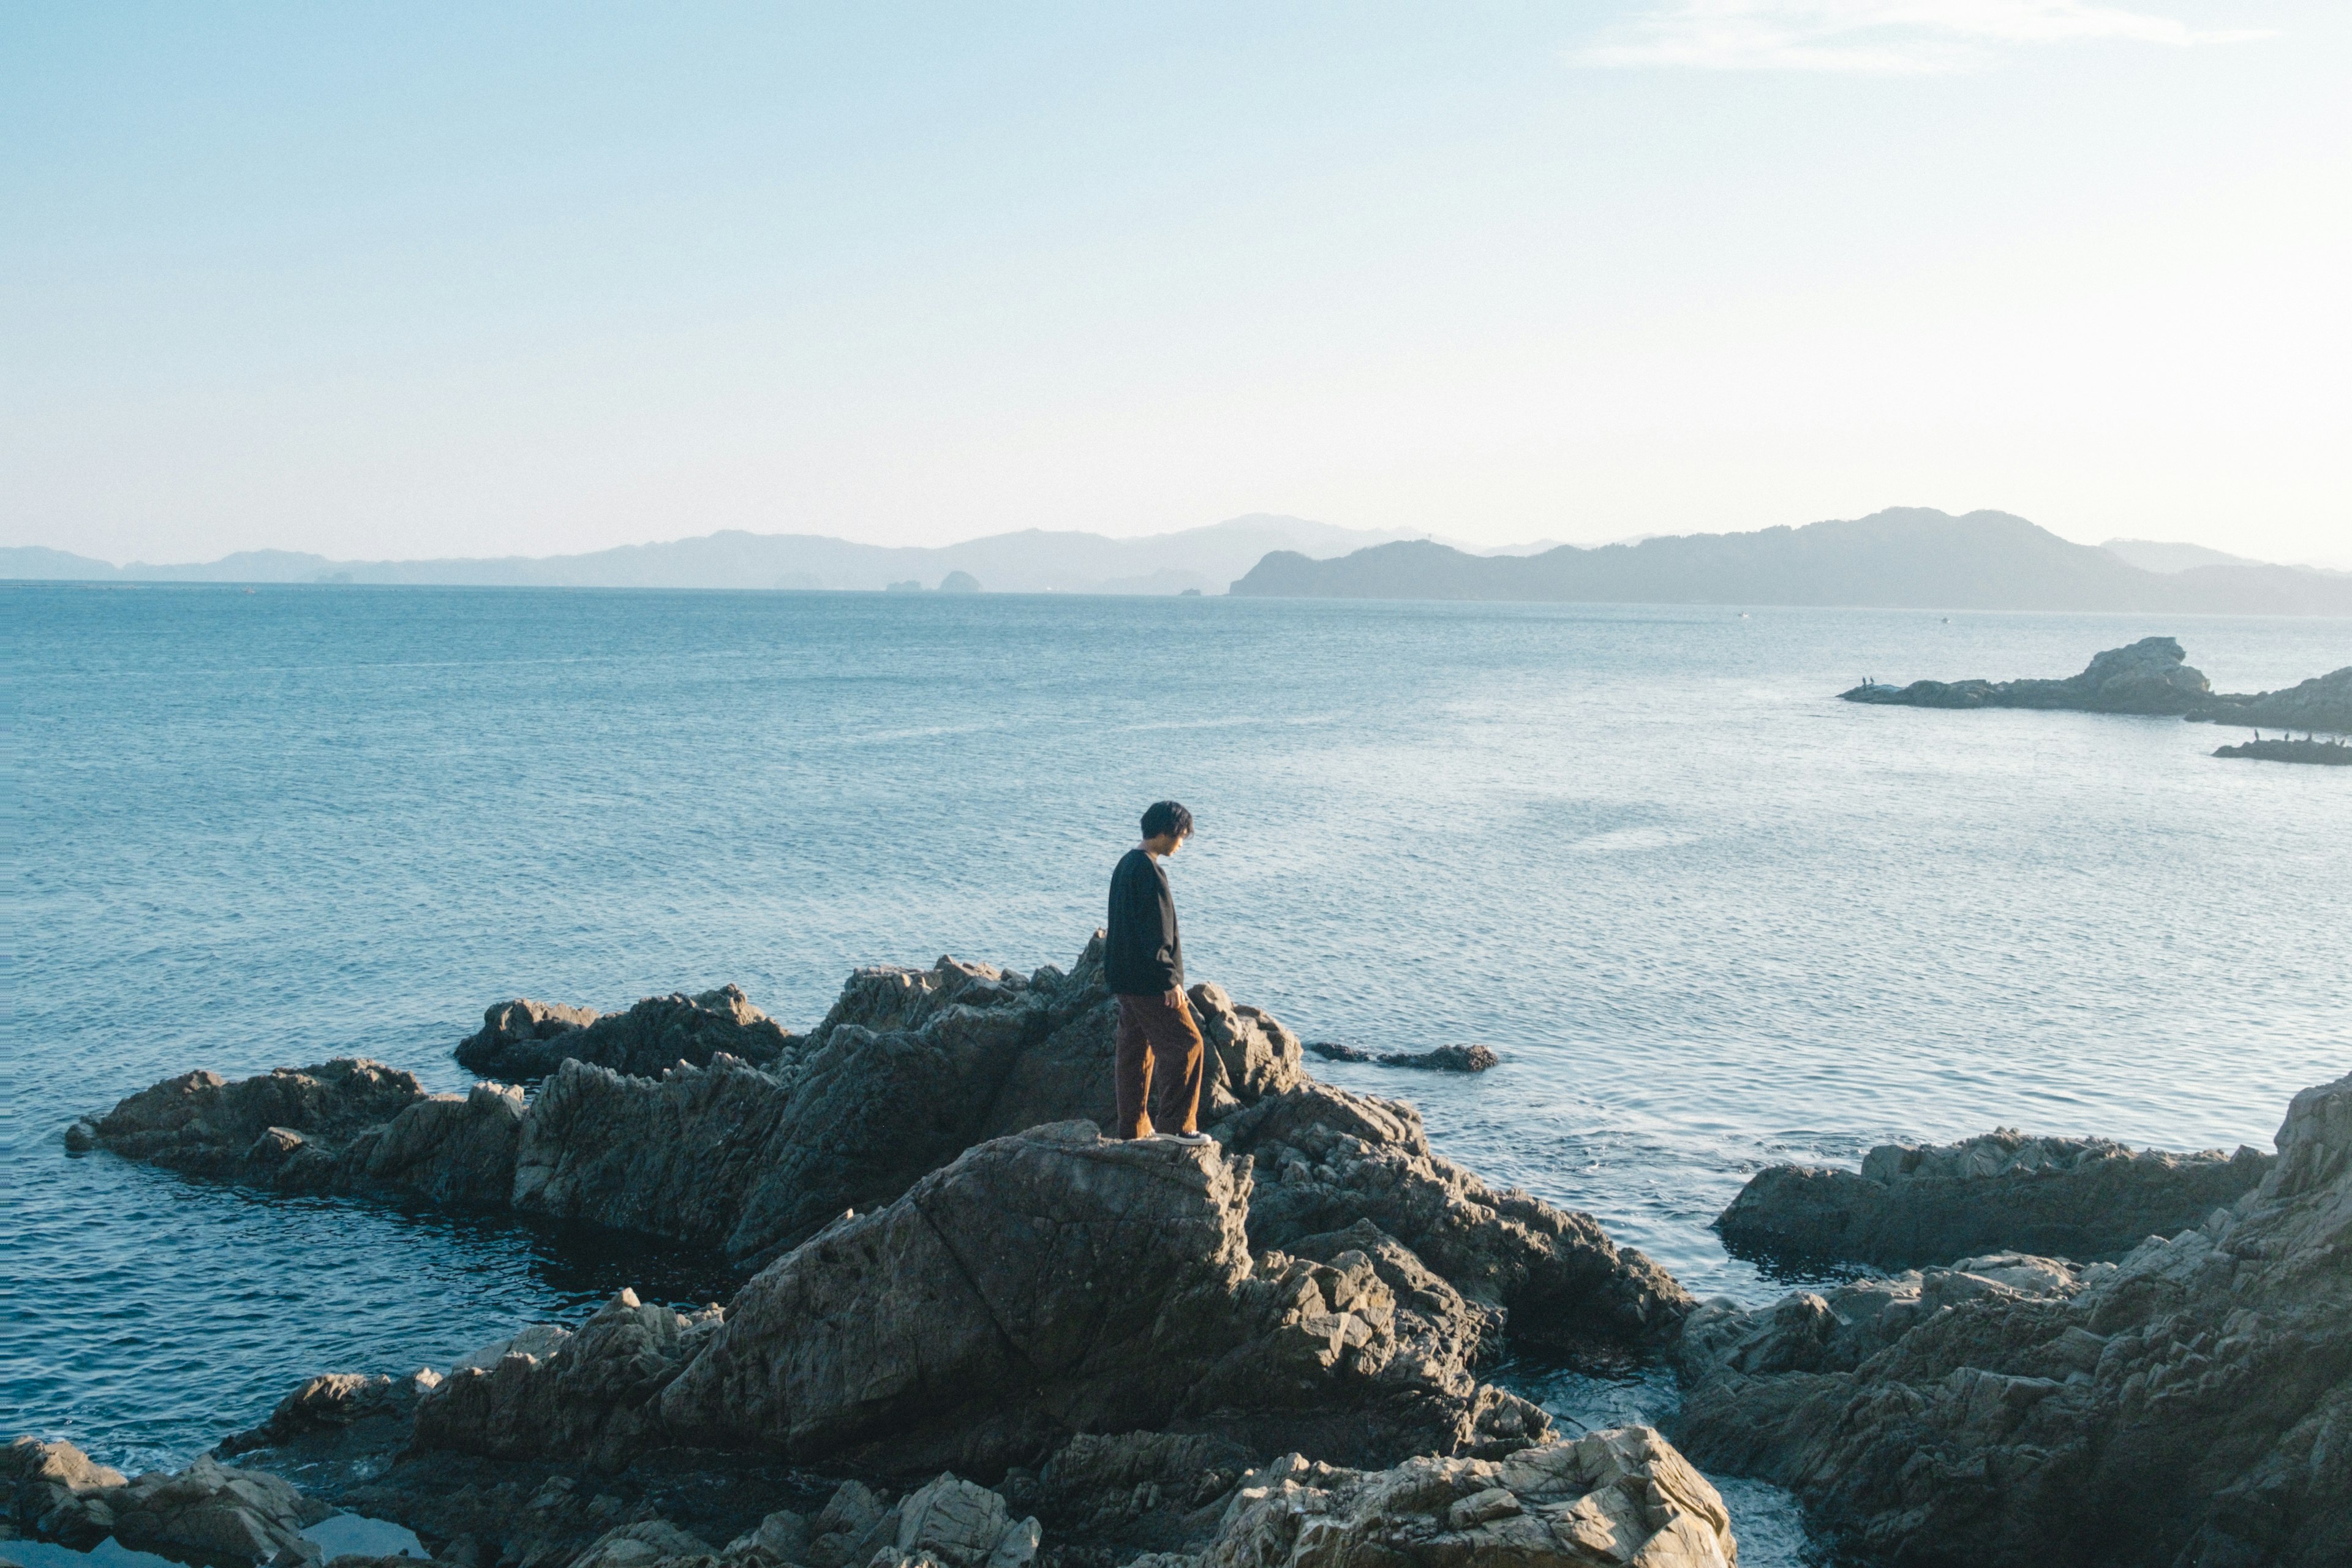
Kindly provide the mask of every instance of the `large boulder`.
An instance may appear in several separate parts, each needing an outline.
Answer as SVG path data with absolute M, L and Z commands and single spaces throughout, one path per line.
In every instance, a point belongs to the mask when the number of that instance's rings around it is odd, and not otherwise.
M 1257 1247 L 1290 1248 L 1304 1239 L 1369 1219 L 1469 1300 L 1505 1314 L 1509 1333 L 1522 1342 L 1571 1348 L 1584 1343 L 1640 1342 L 1668 1334 L 1693 1303 L 1682 1286 L 1638 1250 L 1615 1247 L 1589 1215 L 1556 1209 L 1519 1190 L 1494 1191 L 1467 1170 L 1431 1152 L 1417 1110 L 1405 1102 L 1358 1095 L 1308 1079 L 1232 1116 L 1214 1130 L 1221 1142 L 1255 1160 L 1257 1184 L 1250 1212 L 1250 1239 Z
M 2194 1229 L 2146 1242 L 2116 1264 L 2080 1266 L 2008 1254 L 1906 1278 L 1793 1296 L 1760 1314 L 1714 1302 L 1689 1318 L 1681 1360 L 1687 1382 L 1676 1439 L 1701 1463 L 1786 1484 L 1859 1550 L 1924 1565 L 2222 1563 L 2310 1568 L 2352 1561 L 2352 1077 L 2297 1095 L 2262 1184 Z
M 642 1302 L 625 1289 L 574 1331 L 557 1339 L 540 1354 L 510 1348 L 488 1366 L 460 1364 L 416 1404 L 413 1445 L 500 1458 L 577 1457 L 605 1468 L 616 1468 L 660 1436 L 651 1404 L 704 1346 L 724 1318 L 718 1307 L 692 1316 Z
M 1249 1250 L 1247 1172 L 1215 1147 L 1105 1141 L 1092 1124 L 1069 1121 L 981 1144 L 882 1211 L 845 1219 L 770 1267 L 743 1289 L 707 1349 L 661 1394 L 660 1417 L 677 1439 L 699 1445 L 761 1447 L 797 1458 L 900 1468 L 950 1464 L 987 1472 L 1041 1455 L 1072 1432 L 1159 1428 L 1174 1422 L 1235 1434 L 1261 1452 L 1279 1435 L 1310 1434 L 1322 1452 L 1394 1453 L 1527 1442 L 1548 1425 L 1531 1405 L 1474 1384 L 1463 1367 L 1400 1363 L 1396 1300 L 1361 1253 L 1328 1265 Z
M 127 1481 L 119 1472 L 94 1465 L 68 1443 L 44 1443 L 28 1436 L 16 1439 L 0 1460 L 0 1480 L 8 1484 L 10 1518 L 22 1529 L 80 1550 L 110 1536 L 125 1547 L 205 1568 L 255 1568 L 263 1563 L 294 1564 L 317 1562 L 322 1553 L 299 1533 L 332 1512 L 280 1479 L 261 1472 L 226 1468 L 206 1456 L 177 1474 L 150 1473 Z
M 2352 733 L 2352 665 L 2280 690 L 2245 695 L 2220 695 L 2186 715 L 2190 721 Z
M 1525 1449 L 1497 1461 L 1423 1457 L 1370 1474 L 1307 1461 L 1296 1455 L 1244 1479 L 1211 1545 L 1199 1554 L 1152 1559 L 1156 1568 L 1318 1568 L 1322 1565 L 1376 1564 L 1383 1568 L 1588 1568 L 1627 1563 L 1640 1568 L 1730 1568 L 1738 1554 L 1727 1511 L 1716 1489 L 1654 1429 L 1627 1426 Z
M 97 1142 L 116 1153 L 195 1175 L 299 1187 L 331 1185 L 337 1155 L 358 1133 L 384 1125 L 426 1094 L 414 1075 L 363 1058 L 341 1058 L 308 1068 L 284 1068 L 234 1082 L 208 1070 L 183 1074 L 126 1098 L 95 1123 Z
M 2035 1137 L 2003 1130 L 1948 1145 L 1884 1144 L 1870 1151 L 1858 1172 L 1793 1165 L 1769 1166 L 1750 1180 L 1714 1224 L 1732 1250 L 1799 1259 L 1855 1261 L 1890 1268 L 1915 1268 L 2004 1248 L 2085 1259 L 2117 1258 L 2151 1235 L 2170 1236 L 2195 1225 L 2259 1184 L 2273 1158 L 2242 1146 L 2233 1155 L 2137 1151 L 2107 1140 Z
M 730 984 L 711 991 L 644 998 L 621 1014 L 599 1015 L 594 1009 L 518 999 L 488 1007 L 482 1030 L 460 1042 L 455 1054 L 461 1065 L 475 1072 L 507 1081 L 532 1081 L 554 1072 L 565 1060 L 578 1060 L 636 1077 L 656 1077 L 680 1061 L 701 1068 L 721 1053 L 761 1067 L 774 1066 L 790 1053 L 795 1038 L 750 1002 L 740 987 Z

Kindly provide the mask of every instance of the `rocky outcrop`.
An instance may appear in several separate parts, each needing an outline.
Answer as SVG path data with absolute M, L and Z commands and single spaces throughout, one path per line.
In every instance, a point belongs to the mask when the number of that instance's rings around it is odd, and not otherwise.
M 320 1551 L 299 1533 L 333 1511 L 273 1475 L 224 1467 L 205 1457 L 175 1476 L 153 1472 L 128 1480 L 118 1471 L 94 1465 L 73 1445 L 17 1437 L 0 1460 L 0 1481 L 8 1487 L 10 1520 L 31 1533 L 84 1550 L 110 1536 L 125 1547 L 208 1568 L 253 1568 L 265 1563 L 287 1566 L 320 1560 Z
M 2352 742 L 2315 740 L 2307 736 L 2304 739 L 2258 739 L 2239 744 L 2219 746 L 2212 754 L 2217 757 L 2275 761 L 2334 766 L 2352 766 Z
M 1714 1302 L 1690 1316 L 1680 1352 L 1687 1381 L 1676 1439 L 1701 1463 L 1786 1484 L 1858 1550 L 1922 1565 L 2221 1563 L 2307 1568 L 2352 1561 L 2352 1080 L 2350 1077 L 2296 1096 L 2262 1184 L 2191 1230 L 2143 1243 L 2116 1264 L 2084 1267 L 2012 1255 L 1787 1299 L 1760 1314 Z
M 1310 1081 L 1231 1116 L 1213 1130 L 1220 1142 L 1254 1158 L 1256 1186 L 1249 1215 L 1250 1239 L 1255 1247 L 1289 1249 L 1365 1219 L 1399 1242 L 1466 1299 L 1504 1314 L 1515 1341 L 1567 1349 L 1593 1342 L 1639 1342 L 1671 1331 L 1691 1302 L 1671 1276 L 1636 1250 L 1615 1247 L 1591 1215 L 1559 1210 L 1517 1189 L 1496 1192 L 1462 1166 L 1431 1152 L 1417 1110 L 1405 1102 L 1373 1099 Z
M 822 1023 L 765 1069 L 720 1051 L 646 1078 L 568 1056 L 527 1105 L 519 1090 L 484 1083 L 464 1096 L 427 1096 L 410 1074 L 351 1059 L 232 1083 L 194 1073 L 128 1098 L 96 1126 L 101 1146 L 189 1172 L 293 1191 L 373 1194 L 588 1221 L 721 1249 L 752 1268 L 779 1257 L 841 1216 L 887 1207 L 922 1178 L 986 1141 L 1069 1120 L 1109 1125 L 1117 1004 L 1103 983 L 1098 935 L 1067 974 L 1047 965 L 1030 975 L 944 957 L 929 971 L 878 966 L 856 972 Z M 1433 1154 L 1411 1106 L 1349 1094 L 1307 1079 L 1297 1037 L 1264 1012 L 1202 983 L 1188 994 L 1207 1045 L 1202 1124 L 1260 1173 L 1248 1222 L 1253 1247 L 1286 1251 L 1367 1218 L 1483 1314 L 1508 1314 L 1510 1331 L 1532 1343 L 1639 1339 L 1663 1332 L 1689 1303 L 1675 1282 L 1637 1253 L 1617 1250 L 1589 1216 L 1556 1210 L 1520 1192 L 1493 1192 L 1468 1172 Z M 618 1016 L 721 1016 L 716 1008 L 673 998 Z M 497 1027 L 517 1034 L 548 1026 L 512 1004 Z M 608 1016 L 551 1038 L 587 1037 L 617 1021 Z M 1495 1339 L 1488 1322 L 1465 1334 L 1468 1347 Z
M 322 1433 L 342 1437 L 363 1426 L 375 1426 L 380 1446 L 397 1447 L 406 1441 L 419 1398 L 440 1383 L 438 1375 L 427 1368 L 407 1377 L 344 1373 L 324 1374 L 308 1379 L 282 1400 L 260 1426 L 222 1440 L 213 1450 L 221 1458 L 259 1449 L 282 1447 Z
M 465 1095 L 428 1095 L 413 1075 L 366 1059 L 346 1058 L 232 1082 L 206 1070 L 186 1074 L 127 1098 L 94 1124 L 97 1145 L 187 1173 L 301 1193 L 360 1193 L 413 1197 L 456 1206 L 502 1206 L 508 1202 L 525 1106 L 520 1090 L 482 1083 Z
M 759 1067 L 773 1067 L 792 1051 L 796 1040 L 730 984 L 713 991 L 644 998 L 622 1014 L 600 1015 L 595 1009 L 521 999 L 492 1005 L 484 1014 L 484 1028 L 458 1044 L 455 1057 L 468 1070 L 508 1082 L 533 1081 L 554 1072 L 565 1060 L 576 1060 L 638 1077 L 656 1077 L 679 1062 L 704 1068 L 721 1053 Z
M 2063 679 L 2034 679 L 1993 682 L 1979 679 L 1950 682 L 1922 680 L 1899 688 L 1868 682 L 1840 694 L 1845 701 L 1936 708 L 2009 707 L 2158 715 L 2187 715 L 2214 700 L 2204 673 L 2186 665 L 2184 649 L 2175 638 L 2151 636 L 2127 647 L 2098 652 L 2082 673 Z
M 2280 690 L 2245 696 L 2221 696 L 2187 715 L 2193 721 L 2352 733 L 2352 665 Z
M 651 1405 L 719 1328 L 724 1313 L 715 1307 L 692 1317 L 640 1301 L 625 1289 L 573 1332 L 547 1335 L 538 1353 L 510 1347 L 485 1364 L 459 1365 L 416 1402 L 413 1445 L 495 1458 L 579 1457 L 607 1469 L 618 1468 L 632 1454 L 662 1439 Z
M 1463 1336 L 1419 1325 L 1414 1344 L 1400 1343 L 1398 1302 L 1365 1254 L 1339 1253 L 1329 1265 L 1249 1248 L 1249 1171 L 1214 1147 L 1104 1141 L 1090 1124 L 1071 1121 L 976 1147 L 883 1211 L 844 1220 L 767 1269 L 744 1289 L 709 1345 L 661 1395 L 660 1419 L 678 1440 L 707 1447 L 758 1447 L 804 1461 L 998 1470 L 1046 1451 L 1068 1434 L 1184 1426 L 1223 1433 L 1259 1452 L 1288 1437 L 1311 1437 L 1318 1451 L 1353 1454 L 1444 1451 L 1525 1442 L 1549 1426 L 1531 1405 L 1475 1384 L 1457 1352 Z
M 2087 1260 L 2118 1258 L 2151 1235 L 2177 1235 L 2256 1186 L 2273 1159 L 2244 1146 L 2232 1155 L 2135 1151 L 2109 1140 L 2037 1137 L 2004 1130 L 1949 1145 L 1882 1144 L 1865 1156 L 1860 1172 L 1783 1164 L 1754 1175 L 1714 1225 L 1735 1252 L 1801 1260 L 1860 1262 L 1889 1268 L 1916 1268 L 2001 1248 Z
M 2000 707 L 2183 717 L 2194 721 L 2352 731 L 2352 666 L 2280 691 L 2252 694 L 2214 693 L 2204 673 L 2185 663 L 2185 651 L 2175 638 L 2151 636 L 2127 647 L 2099 652 L 2082 673 L 2061 679 L 1916 681 L 1901 688 L 1869 681 L 1840 694 L 1844 700 L 1871 704 L 1965 709 Z
M 1490 1047 L 1476 1044 L 1439 1047 L 1426 1051 L 1378 1053 L 1336 1042 L 1310 1042 L 1306 1049 L 1326 1059 L 1463 1073 L 1483 1072 L 1498 1064 L 1500 1058 Z
M 1214 1540 L 1201 1553 L 1144 1560 L 1155 1568 L 1302 1568 L 1321 1564 L 1380 1564 L 1386 1568 L 1461 1568 L 1466 1564 L 1516 1564 L 1527 1568 L 1584 1568 L 1597 1564 L 1637 1564 L 1643 1568 L 1728 1568 L 1737 1556 L 1728 1518 L 1718 1493 L 1654 1430 L 1629 1426 L 1522 1450 L 1498 1461 L 1418 1457 L 1391 1469 L 1365 1474 L 1292 1457 L 1246 1477 L 1228 1505 Z

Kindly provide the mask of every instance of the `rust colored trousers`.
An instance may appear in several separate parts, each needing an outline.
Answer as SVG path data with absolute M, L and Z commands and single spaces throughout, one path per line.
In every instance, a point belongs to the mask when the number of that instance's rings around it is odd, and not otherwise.
M 1117 1137 L 1132 1140 L 1155 1131 L 1195 1133 L 1203 1068 L 1203 1040 L 1180 993 L 1160 995 L 1119 995 L 1116 1053 Z

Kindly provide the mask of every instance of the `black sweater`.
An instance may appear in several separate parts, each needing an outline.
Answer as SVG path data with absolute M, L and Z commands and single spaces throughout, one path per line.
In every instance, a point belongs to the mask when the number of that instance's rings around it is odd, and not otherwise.
M 1129 850 L 1118 862 L 1111 881 L 1105 956 L 1105 981 L 1114 994 L 1159 995 L 1183 985 L 1182 960 L 1176 912 L 1166 875 L 1154 858 L 1139 847 Z

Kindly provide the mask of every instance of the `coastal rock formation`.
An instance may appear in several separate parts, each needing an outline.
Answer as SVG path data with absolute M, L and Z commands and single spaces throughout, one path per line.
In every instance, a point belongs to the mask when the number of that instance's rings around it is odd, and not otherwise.
M 987 1141 L 1074 1119 L 1108 1126 L 1117 1005 L 1103 982 L 1099 935 L 1066 975 L 1048 965 L 1030 975 L 944 957 L 929 971 L 881 966 L 856 971 L 823 1022 L 761 1068 L 722 1051 L 646 1078 L 567 1056 L 527 1105 L 520 1089 L 481 1083 L 466 1095 L 427 1095 L 411 1075 L 371 1062 L 345 1060 L 234 1082 L 191 1073 L 128 1098 L 96 1124 L 100 1146 L 194 1173 L 292 1191 L 380 1194 L 583 1220 L 722 1249 L 751 1268 L 778 1258 L 841 1217 L 888 1206 L 925 1176 Z M 1263 1173 L 1247 1224 L 1254 1248 L 1287 1250 L 1368 1218 L 1483 1314 L 1509 1314 L 1510 1331 L 1532 1342 L 1641 1339 L 1664 1331 L 1689 1304 L 1679 1286 L 1637 1253 L 1618 1251 L 1589 1216 L 1560 1212 L 1520 1192 L 1493 1193 L 1469 1173 L 1433 1154 L 1411 1106 L 1349 1094 L 1307 1079 L 1297 1038 L 1270 1016 L 1202 983 L 1188 994 L 1207 1044 L 1202 1123 Z M 753 1029 L 749 1005 L 667 997 L 549 1037 L 577 1042 L 617 1022 L 675 1045 L 678 1030 Z M 510 1004 L 485 1034 L 535 1035 L 555 1015 Z
M 2315 1568 L 2352 1558 L 2352 1076 L 2295 1096 L 2261 1185 L 2170 1241 L 2151 1238 L 2115 1265 L 2075 1266 L 2011 1255 L 1822 1294 L 1801 1292 L 1759 1314 L 1713 1302 L 1691 1315 L 1680 1354 L 1687 1382 L 1676 1439 L 1700 1462 L 1786 1484 L 1858 1550 L 1922 1565 L 2221 1563 Z
M 1478 1044 L 1445 1046 L 1421 1052 L 1376 1053 L 1336 1042 L 1311 1042 L 1305 1048 L 1326 1059 L 1464 1073 L 1483 1072 L 1496 1065 L 1500 1059 L 1491 1048 Z
M 470 1070 L 501 1081 L 520 1082 L 544 1078 L 570 1058 L 641 1077 L 656 1077 L 680 1061 L 705 1068 L 720 1053 L 760 1067 L 772 1066 L 791 1050 L 795 1038 L 751 1003 L 740 988 L 730 984 L 713 991 L 644 998 L 622 1014 L 600 1015 L 595 1009 L 520 999 L 493 1005 L 485 1011 L 484 1028 L 457 1046 L 456 1058 Z
M 480 1083 L 466 1095 L 428 1095 L 413 1075 L 365 1059 L 347 1058 L 232 1082 L 206 1070 L 182 1075 L 127 1098 L 95 1123 L 95 1142 L 116 1152 L 191 1174 L 303 1193 L 355 1192 L 408 1195 L 458 1206 L 502 1206 L 508 1202 L 524 1107 L 520 1091 Z
M 205 1457 L 177 1475 L 150 1473 L 127 1481 L 119 1471 L 95 1465 L 69 1443 L 44 1443 L 27 1436 L 15 1440 L 0 1461 L 0 1480 L 9 1487 L 9 1519 L 30 1532 L 84 1550 L 110 1535 L 125 1547 L 208 1568 L 253 1568 L 261 1563 L 298 1564 L 320 1560 L 320 1550 L 299 1533 L 332 1512 L 278 1478 L 256 1471 L 228 1468 Z
M 1916 681 L 1903 687 L 1867 682 L 1840 694 L 1844 700 L 1869 704 L 1969 709 L 1990 707 L 2066 710 L 2124 714 L 2178 715 L 2194 721 L 2352 731 L 2352 666 L 2280 691 L 2252 694 L 2215 694 L 2203 673 L 2185 664 L 2185 651 L 2175 638 L 2151 636 L 2127 647 L 2098 652 L 2082 673 L 2061 679 Z
M 2352 766 L 2352 743 L 2339 741 L 2319 741 L 2306 736 L 2303 741 L 2285 738 L 2255 740 L 2235 745 L 2221 745 L 2213 753 L 2215 757 L 2275 761 L 2336 766 Z
M 2211 686 L 2202 672 L 2186 665 L 2184 649 L 2175 638 L 2151 636 L 2127 647 L 2098 652 L 2080 674 L 2061 679 L 2021 679 L 1997 683 L 1979 679 L 1950 682 L 1921 679 L 1903 688 L 1867 683 L 1840 694 L 1847 701 L 1940 708 L 2008 707 L 2162 715 L 2186 715 L 2212 700 Z
M 1400 1306 L 1367 1256 L 1344 1252 L 1329 1265 L 1249 1250 L 1248 1171 L 1215 1148 L 1103 1140 L 1090 1124 L 1068 1121 L 975 1147 L 885 1210 L 842 1221 L 764 1271 L 740 1294 L 709 1345 L 661 1395 L 659 1418 L 677 1439 L 700 1447 L 756 1447 L 807 1462 L 844 1459 L 868 1468 L 957 1466 L 989 1472 L 1045 1452 L 1069 1432 L 1160 1428 L 1172 1422 L 1227 1434 L 1256 1452 L 1303 1437 L 1322 1452 L 1390 1455 L 1525 1443 L 1549 1428 L 1540 1412 L 1468 1376 L 1460 1331 L 1419 1322 L 1400 1345 Z
M 2193 721 L 2352 733 L 2352 665 L 2278 691 L 2242 696 L 2221 696 L 2188 715 Z
M 2004 1130 L 1948 1145 L 1883 1144 L 1870 1151 L 1859 1172 L 1791 1165 L 1772 1166 L 1754 1175 L 1714 1224 L 1728 1247 L 1738 1251 L 1801 1259 L 1855 1261 L 1889 1268 L 1919 1268 L 1973 1253 L 2011 1248 L 2086 1260 L 2118 1258 L 2151 1235 L 2176 1235 L 2255 1187 L 2274 1159 L 2242 1146 L 2232 1155 L 2135 1151 L 2108 1140 L 2036 1137 Z
M 1231 1116 L 1213 1130 L 1222 1143 L 1254 1158 L 1257 1184 L 1248 1216 L 1252 1246 L 1300 1250 L 1313 1238 L 1370 1220 L 1473 1302 L 1503 1313 L 1515 1341 L 1569 1349 L 1590 1342 L 1639 1342 L 1669 1332 L 1691 1305 L 1690 1297 L 1668 1274 L 1638 1251 L 1615 1247 L 1591 1215 L 1558 1210 L 1518 1190 L 1493 1191 L 1468 1170 L 1430 1151 L 1417 1110 L 1404 1102 L 1356 1095 L 1311 1080 Z
M 1461 1568 L 1464 1564 L 1509 1563 L 1529 1568 L 1581 1568 L 1594 1564 L 1638 1564 L 1644 1568 L 1727 1568 L 1736 1559 L 1736 1545 L 1720 1496 L 1657 1432 L 1628 1426 L 1522 1450 L 1498 1461 L 1419 1457 L 1385 1471 L 1365 1473 L 1307 1461 L 1296 1454 L 1244 1479 L 1205 1552 L 1142 1560 L 1150 1568 L 1304 1568 L 1318 1564 L 1380 1564 L 1386 1568 Z

